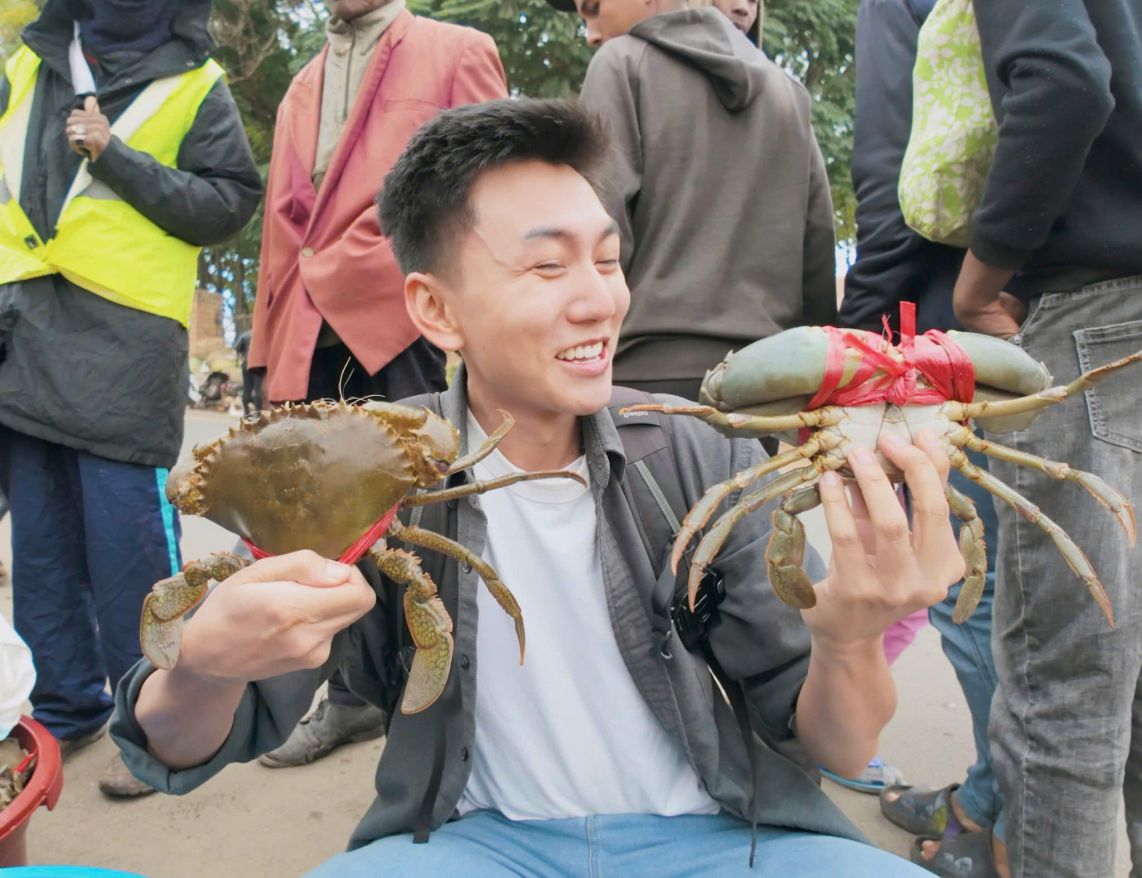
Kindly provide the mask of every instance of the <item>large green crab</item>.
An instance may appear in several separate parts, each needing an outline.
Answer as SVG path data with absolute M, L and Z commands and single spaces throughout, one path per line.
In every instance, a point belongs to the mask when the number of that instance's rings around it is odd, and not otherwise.
M 1114 514 L 1133 546 L 1136 536 L 1135 512 L 1129 500 L 1096 475 L 981 439 L 971 429 L 972 420 L 991 432 L 1024 430 L 1041 410 L 1085 390 L 1111 374 L 1142 359 L 1142 351 L 1085 373 L 1067 385 L 1052 387 L 1048 370 L 1016 345 L 990 336 L 967 332 L 929 332 L 916 338 L 910 331 L 908 309 L 902 313 L 902 338 L 899 346 L 874 333 L 828 327 L 799 327 L 758 341 L 727 357 L 704 378 L 698 406 L 638 405 L 629 409 L 697 416 L 728 436 L 779 436 L 797 447 L 766 460 L 711 488 L 689 511 L 673 546 L 672 564 L 676 569 L 693 540 L 723 501 L 778 470 L 807 461 L 746 494 L 714 523 L 693 552 L 688 580 L 692 604 L 703 574 L 723 546 L 736 522 L 778 497 L 784 497 L 773 515 L 774 528 L 765 556 L 774 592 L 787 604 L 802 609 L 815 606 L 815 591 L 802 566 L 806 531 L 796 516 L 821 504 L 817 483 L 822 472 L 833 470 L 852 479 L 845 457 L 856 447 L 875 449 L 880 435 L 894 435 L 909 442 L 917 432 L 929 429 L 944 440 L 952 466 L 1045 530 L 1113 626 L 1113 613 L 1107 594 L 1088 558 L 1066 533 L 1034 504 L 967 458 L 965 448 L 1039 470 L 1054 478 L 1078 483 Z M 968 619 L 980 600 L 985 581 L 986 557 L 982 524 L 970 499 L 949 484 L 945 492 L 952 512 L 963 522 L 958 541 L 968 571 L 953 614 L 957 623 Z M 903 474 L 878 451 L 877 458 L 895 484 L 903 481 Z
M 446 501 L 527 480 L 547 478 L 580 478 L 565 471 L 519 473 L 431 492 L 415 493 L 474 465 L 492 452 L 513 424 L 505 411 L 503 423 L 478 450 L 459 458 L 459 435 L 453 424 L 424 408 L 376 402 L 361 406 L 323 400 L 311 404 L 281 406 L 245 419 L 227 435 L 194 450 L 193 459 L 178 464 L 168 477 L 166 497 L 183 513 L 203 516 L 241 536 L 256 558 L 306 549 L 350 564 L 368 553 L 386 576 L 406 586 L 403 605 L 416 650 L 400 707 L 404 713 L 416 713 L 435 703 L 447 681 L 453 657 L 452 622 L 433 582 L 410 551 L 373 545 L 382 537 L 437 551 L 477 570 L 499 605 L 514 619 L 522 664 L 526 640 L 519 604 L 492 567 L 467 548 L 439 534 L 402 523 L 395 515 L 399 508 Z M 206 596 L 210 581 L 220 581 L 251 562 L 228 553 L 218 553 L 186 565 L 181 573 L 157 583 L 144 601 L 139 635 L 144 655 L 158 668 L 173 668 L 178 658 L 183 616 Z

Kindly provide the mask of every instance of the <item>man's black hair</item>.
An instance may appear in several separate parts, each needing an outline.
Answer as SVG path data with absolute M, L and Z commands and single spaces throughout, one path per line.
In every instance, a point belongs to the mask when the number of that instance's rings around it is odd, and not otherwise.
M 574 100 L 505 99 L 447 110 L 418 130 L 388 175 L 377 198 L 381 229 L 390 239 L 401 272 L 440 272 L 463 235 L 476 221 L 469 203 L 470 190 L 481 173 L 519 161 L 536 160 L 556 165 L 568 165 L 593 183 L 592 175 L 609 143 L 599 119 Z

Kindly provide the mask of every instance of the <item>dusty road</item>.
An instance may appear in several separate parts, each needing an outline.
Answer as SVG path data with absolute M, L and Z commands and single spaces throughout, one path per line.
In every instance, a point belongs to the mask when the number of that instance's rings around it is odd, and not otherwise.
M 80 864 L 127 870 L 152 878 L 275 878 L 298 875 L 342 849 L 352 828 L 372 799 L 373 776 L 383 741 L 345 747 L 322 762 L 298 769 L 270 770 L 256 764 L 233 766 L 195 793 L 180 798 L 155 795 L 128 802 L 109 801 L 97 790 L 96 781 L 115 751 L 106 738 L 66 762 L 64 796 L 54 812 L 38 811 L 29 828 L 29 854 L 33 863 Z M 942 786 L 960 779 L 974 755 L 967 709 L 951 669 L 941 653 L 935 632 L 928 627 L 895 667 L 901 706 L 882 739 L 882 755 L 900 767 L 912 783 Z M 827 790 L 878 845 L 904 855 L 911 838 L 880 817 L 876 798 L 852 793 L 826 783 Z M 234 539 L 223 530 L 197 518 L 183 518 L 182 550 L 187 560 L 233 546 Z M 233 421 L 222 415 L 190 412 L 187 424 L 187 447 L 222 433 Z M 10 564 L 9 522 L 0 522 L 0 560 Z M 1120 834 L 1118 876 L 1129 874 L 1124 829 Z M 0 585 L 0 612 L 11 618 L 11 588 Z M 819 545 L 822 529 L 819 519 L 810 523 L 811 538 Z

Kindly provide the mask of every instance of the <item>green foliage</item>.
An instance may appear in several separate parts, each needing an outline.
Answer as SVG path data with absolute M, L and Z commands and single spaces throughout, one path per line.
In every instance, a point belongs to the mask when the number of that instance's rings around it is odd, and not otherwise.
M 855 101 L 854 45 L 858 0 L 767 0 L 763 45 L 766 52 L 807 87 L 812 95 L 814 128 L 827 166 L 836 215 L 838 241 L 855 241 L 855 196 L 851 186 L 852 124 Z
M 0 63 L 4 62 L 11 53 L 17 49 L 20 44 L 20 33 L 24 26 L 33 20 L 38 14 L 37 5 L 31 0 L 4 0 L 0 5 Z
M 487 33 L 495 40 L 503 62 L 512 94 L 533 97 L 569 97 L 577 94 L 591 56 L 591 51 L 585 42 L 577 16 L 556 11 L 544 0 L 410 0 L 410 9 L 419 14 L 472 27 Z
M 813 123 L 826 162 L 836 210 L 838 237 L 842 242 L 855 239 L 855 203 L 850 178 L 854 92 L 853 50 L 857 0 L 767 0 L 764 43 L 766 52 L 808 88 L 813 98 Z M 219 45 L 216 57 L 226 69 L 258 163 L 268 164 L 277 108 L 293 75 L 319 51 L 324 41 L 324 22 L 328 14 L 322 0 L 215 0 L 210 27 Z M 539 97 L 563 97 L 577 94 L 591 56 L 577 16 L 553 10 L 544 0 L 408 0 L 411 12 L 472 27 L 490 34 L 498 45 L 512 94 Z M 243 326 L 255 289 L 261 230 L 261 212 L 234 241 L 205 251 L 199 276 L 205 288 L 235 293 L 235 319 Z M 4 46 L 8 8 L 0 17 L 0 53 Z M 8 5 L 32 7 L 30 0 L 4 0 Z
M 306 0 L 215 0 L 209 27 L 218 47 L 214 56 L 226 70 L 228 82 L 240 112 L 257 162 L 265 178 L 271 150 L 277 109 L 294 74 L 323 46 L 324 5 L 316 6 Z M 232 304 L 235 322 L 239 331 L 249 328 L 249 312 L 256 290 L 263 216 L 261 207 L 240 235 L 223 244 L 204 249 L 199 265 L 199 283 L 202 288 L 224 294 Z
M 826 161 L 836 212 L 838 236 L 842 241 L 855 239 L 855 202 L 850 179 L 852 127 L 855 87 L 853 61 L 857 0 L 770 0 L 766 3 L 764 47 L 768 54 L 808 88 L 813 98 L 813 124 Z M 554 10 L 543 0 L 410 0 L 412 10 L 420 14 L 473 27 L 492 35 L 500 49 L 512 94 L 540 97 L 572 96 L 577 93 L 591 56 L 576 16 Z

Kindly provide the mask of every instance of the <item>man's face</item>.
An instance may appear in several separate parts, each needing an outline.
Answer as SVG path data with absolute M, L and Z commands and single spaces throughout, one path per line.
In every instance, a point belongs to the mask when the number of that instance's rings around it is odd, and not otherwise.
M 624 35 L 637 23 L 653 15 L 655 10 L 649 0 L 575 0 L 577 10 L 586 27 L 588 44 L 596 48 L 608 40 Z
M 743 33 L 747 34 L 759 15 L 759 0 L 713 0 L 713 5 L 730 19 L 737 29 Z
M 503 407 L 518 419 L 591 414 L 606 406 L 611 393 L 612 361 L 620 326 L 629 306 L 629 293 L 619 262 L 619 232 L 588 182 L 572 168 L 527 160 L 485 172 L 477 180 L 469 196 L 476 223 L 460 242 L 443 296 L 468 369 L 468 390 L 477 414 Z

